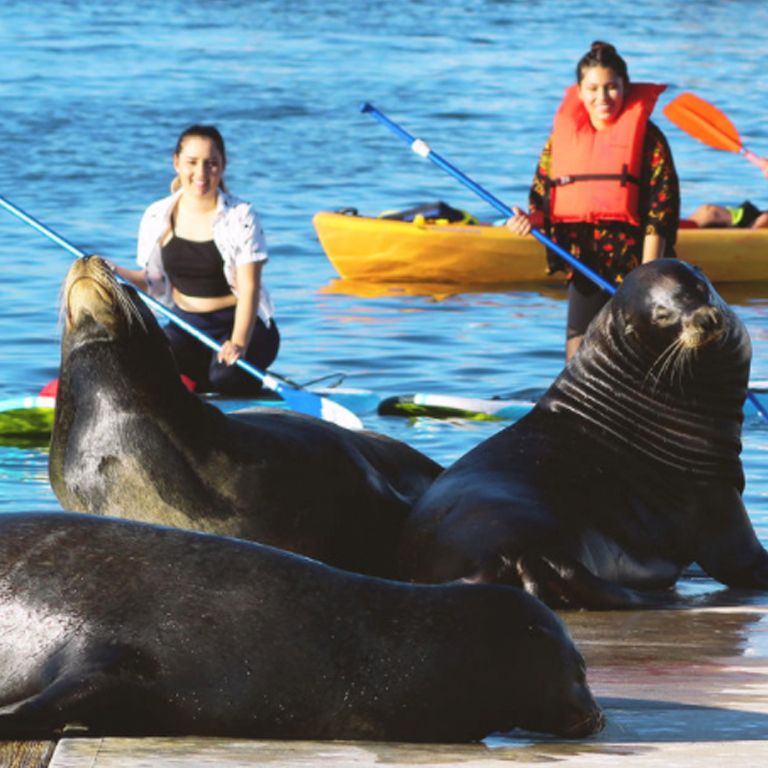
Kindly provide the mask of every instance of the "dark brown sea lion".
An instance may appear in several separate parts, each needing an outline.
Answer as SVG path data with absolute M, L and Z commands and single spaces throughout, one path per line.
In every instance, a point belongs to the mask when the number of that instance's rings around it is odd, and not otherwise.
M 371 432 L 353 432 L 310 417 L 276 410 L 238 417 L 227 416 L 183 387 L 165 337 L 154 317 L 132 288 L 118 284 L 101 258 L 78 259 L 70 268 L 64 287 L 65 316 L 58 397 L 49 460 L 49 479 L 64 509 L 142 520 L 255 540 L 304 554 L 343 568 L 386 576 L 392 569 L 397 536 L 412 504 L 441 469 L 435 462 L 401 442 Z
M 411 585 L 349 573 L 282 551 L 251 542 L 110 518 L 57 513 L 0 515 L 0 738 L 49 737 L 69 724 L 79 724 L 90 735 L 202 735 L 286 739 L 356 739 L 413 741 L 466 741 L 518 727 L 577 739 L 599 730 L 603 719 L 585 681 L 583 662 L 559 619 L 547 607 L 520 590 L 492 585 Z
M 578 353 L 528 415 L 470 451 L 439 477 L 416 505 L 405 527 L 399 557 L 399 576 L 410 580 L 437 582 L 461 578 L 521 585 L 554 606 L 617 607 L 664 602 L 684 569 L 695 561 L 712 577 L 729 586 L 768 589 L 768 555 L 758 541 L 740 497 L 745 483 L 740 459 L 742 414 L 751 360 L 751 345 L 745 328 L 700 271 L 678 260 L 664 259 L 633 270 L 591 326 Z

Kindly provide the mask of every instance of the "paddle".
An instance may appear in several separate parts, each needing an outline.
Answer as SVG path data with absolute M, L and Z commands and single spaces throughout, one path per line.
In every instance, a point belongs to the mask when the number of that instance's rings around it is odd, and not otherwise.
M 515 215 L 512 209 L 470 178 L 456 167 L 432 150 L 427 143 L 414 137 L 368 102 L 360 105 L 360 111 L 369 114 L 396 134 L 410 145 L 412 150 L 421 157 L 429 160 L 455 178 L 493 206 L 500 212 L 508 218 Z M 531 234 L 548 248 L 556 252 L 560 257 L 603 289 L 612 295 L 616 289 L 613 285 L 551 240 L 539 230 L 532 229 Z
M 423 158 L 428 159 L 451 175 L 488 202 L 508 218 L 514 215 L 512 209 L 436 153 L 423 141 L 414 137 L 368 102 L 360 105 L 360 111 L 369 114 L 384 125 L 409 144 L 414 152 Z M 611 295 L 616 292 L 616 287 L 596 273 L 555 243 L 539 230 L 532 229 L 531 234 L 541 242 Z M 763 419 L 768 421 L 768 413 L 753 393 L 748 390 L 747 395 Z
M 278 394 L 292 410 L 324 419 L 350 429 L 359 429 L 364 426 L 358 417 L 346 408 L 331 400 L 304 390 L 297 389 L 258 369 L 243 359 L 238 359 L 236 364 L 249 374 L 260 381 L 265 388 Z M 0 205 L 8 211 L 54 242 L 60 245 L 78 258 L 87 257 L 86 253 L 81 250 L 0 195 Z M 159 302 L 133 286 L 143 301 L 152 309 L 162 314 L 170 321 L 180 327 L 206 346 L 215 351 L 219 351 L 221 347 L 216 341 L 185 321 Z M 131 284 L 116 274 L 119 283 Z
M 738 130 L 727 116 L 719 109 L 712 104 L 690 92 L 683 92 L 671 100 L 662 110 L 667 118 L 685 132 L 708 146 L 721 150 L 743 154 L 745 158 L 765 171 L 762 159 L 743 146 Z

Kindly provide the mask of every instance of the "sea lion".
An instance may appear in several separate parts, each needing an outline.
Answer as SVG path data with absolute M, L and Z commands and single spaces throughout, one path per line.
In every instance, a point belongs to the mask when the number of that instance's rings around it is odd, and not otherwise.
M 586 682 L 583 662 L 557 615 L 522 590 L 494 585 L 413 585 L 345 572 L 306 558 L 252 542 L 136 522 L 80 514 L 52 513 L 0 515 L 0 738 L 49 737 L 72 723 L 91 735 L 199 735 L 283 739 L 351 739 L 417 741 L 466 741 L 518 727 L 576 739 L 600 729 L 603 718 Z
M 696 562 L 713 578 L 732 587 L 768 589 L 768 555 L 758 541 L 740 497 L 745 483 L 740 459 L 742 411 L 749 375 L 751 347 L 746 329 L 699 270 L 676 259 L 662 259 L 633 270 L 593 322 L 577 354 L 527 416 L 474 448 L 443 473 L 417 503 L 404 528 L 397 573 L 408 580 L 435 582 L 460 578 L 521 585 L 553 606 L 604 608 L 659 604 L 676 598 L 668 592 L 688 565 Z
M 277 410 L 230 417 L 189 391 L 182 384 L 164 333 L 134 289 L 118 283 L 102 259 L 90 256 L 73 262 L 63 288 L 64 319 L 59 386 L 49 460 L 49 482 L 65 510 L 124 517 L 256 540 L 313 557 L 336 566 L 384 576 L 393 568 L 396 539 L 412 504 L 441 470 L 438 464 L 404 443 L 370 432 L 353 432 L 315 418 Z

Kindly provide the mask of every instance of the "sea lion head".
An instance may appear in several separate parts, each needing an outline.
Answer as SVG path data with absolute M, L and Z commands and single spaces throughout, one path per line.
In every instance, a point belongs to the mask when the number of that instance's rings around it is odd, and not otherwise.
M 574 360 L 574 369 L 626 382 L 634 390 L 686 398 L 703 396 L 706 402 L 708 390 L 716 399 L 723 391 L 735 393 L 742 403 L 746 394 L 751 358 L 751 344 L 744 324 L 722 299 L 701 270 L 677 259 L 660 259 L 640 266 L 628 275 L 614 296 L 593 321 Z
M 677 259 L 662 259 L 644 265 L 630 273 L 617 292 L 611 314 L 626 335 L 632 337 L 652 354 L 684 355 L 724 341 L 726 337 L 748 355 L 750 351 L 748 338 L 742 324 L 724 302 L 701 270 Z
M 78 258 L 70 267 L 62 287 L 61 310 L 63 325 L 60 376 L 62 383 L 78 370 L 90 369 L 94 378 L 105 383 L 110 379 L 139 386 L 143 378 L 153 389 L 164 376 L 170 380 L 179 380 L 174 360 L 166 338 L 152 313 L 132 286 L 119 282 L 105 261 L 97 256 Z
M 104 260 L 97 256 L 78 258 L 71 266 L 66 276 L 62 291 L 62 311 L 65 335 L 71 335 L 86 326 L 92 326 L 95 332 L 103 334 L 113 339 L 130 332 L 131 327 L 137 322 L 141 330 L 146 330 L 145 315 L 141 310 L 141 303 L 132 300 L 130 293 L 136 293 L 120 286 L 112 271 Z
M 586 664 L 581 654 L 575 646 L 565 625 L 559 617 L 531 597 L 530 615 L 518 616 L 515 652 L 520 676 L 518 689 L 509 694 L 515 699 L 508 704 L 516 710 L 517 726 L 528 730 L 552 733 L 569 738 L 584 738 L 600 730 L 604 724 L 604 716 L 588 685 Z M 531 693 L 523 699 L 520 695 L 521 689 Z M 525 604 L 522 595 L 519 599 L 521 610 Z
M 740 435 L 751 360 L 751 345 L 746 328 L 699 269 L 676 259 L 661 259 L 642 265 L 631 272 L 592 322 L 575 356 L 539 403 L 545 410 L 569 413 L 598 427 L 603 439 L 661 461 L 671 464 L 704 475 L 727 476 L 739 484 L 743 483 Z

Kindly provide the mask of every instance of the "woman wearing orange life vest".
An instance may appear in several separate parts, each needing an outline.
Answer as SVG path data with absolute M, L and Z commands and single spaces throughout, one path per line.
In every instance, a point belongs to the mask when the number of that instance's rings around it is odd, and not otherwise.
M 542 152 L 529 196 L 529 215 L 516 207 L 506 226 L 515 234 L 528 235 L 533 227 L 543 227 L 553 240 L 612 283 L 617 281 L 642 262 L 673 256 L 679 220 L 679 185 L 670 149 L 661 131 L 648 119 L 664 86 L 630 82 L 625 62 L 612 45 L 596 41 L 576 66 L 576 84 L 568 88 L 554 119 L 552 132 Z M 547 252 L 549 271 L 569 272 L 566 359 L 572 358 L 590 321 L 611 297 L 578 271 L 573 272 L 555 254 Z

